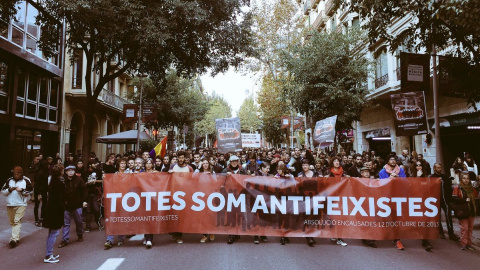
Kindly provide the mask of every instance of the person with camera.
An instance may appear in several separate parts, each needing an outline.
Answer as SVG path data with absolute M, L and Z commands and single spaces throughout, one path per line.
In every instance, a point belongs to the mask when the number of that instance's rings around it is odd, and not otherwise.
M 20 166 L 16 166 L 12 171 L 13 176 L 9 178 L 4 185 L 1 190 L 2 194 L 7 195 L 7 213 L 10 224 L 12 228 L 12 235 L 9 242 L 11 249 L 17 246 L 19 242 L 20 238 L 21 221 L 25 213 L 26 208 L 29 195 L 33 192 L 33 187 L 29 178 L 23 175 L 23 170 Z

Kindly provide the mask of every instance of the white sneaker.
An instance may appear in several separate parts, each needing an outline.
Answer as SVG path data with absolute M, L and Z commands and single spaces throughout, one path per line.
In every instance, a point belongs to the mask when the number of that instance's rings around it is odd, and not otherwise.
M 178 237 L 180 238 L 177 238 L 176 240 L 178 244 L 182 244 L 183 242 L 182 238 Z
M 200 241 L 201 243 L 205 243 L 207 240 L 208 239 L 207 236 L 203 236 Z
M 48 256 L 46 256 L 44 260 L 45 263 L 55 263 L 59 262 L 59 261 L 58 257 L 55 257 L 52 255 Z
M 150 241 L 146 241 L 146 248 L 149 249 L 152 247 L 152 242 Z
M 347 242 L 346 244 L 342 239 L 338 239 L 336 243 L 338 244 L 336 245 L 347 246 Z

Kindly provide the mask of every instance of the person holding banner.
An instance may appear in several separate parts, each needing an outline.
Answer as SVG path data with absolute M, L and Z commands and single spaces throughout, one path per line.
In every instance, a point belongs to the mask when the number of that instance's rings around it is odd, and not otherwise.
M 461 250 L 476 250 L 472 245 L 472 238 L 473 226 L 477 209 L 475 205 L 475 200 L 478 196 L 478 192 L 472 185 L 469 174 L 469 171 L 464 171 L 461 173 L 460 184 L 454 189 L 454 195 L 458 196 L 458 201 L 466 203 L 468 206 L 469 212 L 467 217 L 459 219 L 461 230 Z
M 403 169 L 397 165 L 397 160 L 396 155 L 389 155 L 387 158 L 388 162 L 384 167 L 379 173 L 379 178 L 381 179 L 385 179 L 389 178 L 392 179 L 398 177 L 406 177 L 405 173 Z M 394 239 L 393 241 L 395 245 L 395 247 L 399 250 L 404 250 L 403 244 L 401 243 L 400 239 Z
M 125 158 L 121 158 L 118 162 L 118 167 L 117 165 L 118 170 L 114 173 L 119 174 L 128 173 L 127 163 L 127 159 Z M 106 241 L 104 245 L 105 250 L 110 249 L 112 246 L 113 248 L 114 240 L 114 235 L 108 235 Z M 124 243 L 124 235 L 118 235 L 118 241 L 117 245 L 121 247 Z
M 303 159 L 302 162 L 302 171 L 296 176 L 302 178 L 302 177 L 307 178 L 311 178 L 318 177 L 316 171 L 314 171 L 310 170 L 310 166 L 309 161 L 308 159 Z M 316 241 L 312 238 L 314 237 L 306 237 L 307 242 L 309 246 L 314 246 L 315 243 L 316 245 Z
M 186 158 L 186 153 L 183 151 L 179 151 L 177 154 L 178 163 L 172 163 L 171 167 L 170 168 L 169 173 L 182 172 L 194 172 L 192 167 L 185 162 Z M 182 234 L 181 232 L 174 232 L 176 233 L 172 233 L 172 240 L 178 242 L 176 243 L 181 244 L 183 243 Z
M 246 171 L 239 164 L 239 160 L 240 160 L 236 155 L 232 155 L 229 160 L 229 164 L 228 165 L 223 171 L 223 173 L 225 173 L 228 175 L 233 174 L 237 174 L 246 175 Z M 229 235 L 227 243 L 232 245 L 235 241 L 235 240 L 241 238 L 237 235 Z
M 339 157 L 335 157 L 332 159 L 332 163 L 333 165 L 330 169 L 330 177 L 341 177 L 345 176 L 345 172 L 341 165 L 341 158 Z M 347 246 L 347 243 L 344 242 L 343 239 L 339 238 L 331 238 L 332 241 L 339 245 L 343 246 Z
M 287 172 L 287 168 L 284 162 L 279 162 L 277 169 L 277 173 L 274 178 L 280 179 L 284 184 L 288 181 L 295 181 L 293 175 L 291 174 L 285 173 Z M 278 223 L 279 228 L 281 228 L 283 218 L 284 228 L 285 229 L 289 229 L 290 220 L 288 219 L 290 218 L 288 214 L 280 216 L 280 219 Z M 286 245 L 284 244 L 289 243 L 289 238 L 287 237 L 281 237 L 280 241 L 281 245 Z
M 195 168 L 195 173 L 200 173 L 215 174 L 211 165 L 208 160 L 208 158 L 202 158 L 201 163 L 200 163 L 198 168 L 196 170 Z M 200 241 L 201 243 L 205 243 L 208 241 L 206 240 L 214 241 L 215 239 L 215 235 L 213 234 L 208 235 L 204 233 Z

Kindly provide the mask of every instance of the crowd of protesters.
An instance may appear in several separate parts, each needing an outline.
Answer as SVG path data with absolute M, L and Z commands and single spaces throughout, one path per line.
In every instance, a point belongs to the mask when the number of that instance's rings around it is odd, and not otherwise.
M 123 155 L 109 154 L 104 162 L 100 162 L 94 153 L 90 154 L 87 165 L 83 163 L 81 153 L 69 154 L 64 163 L 57 153 L 56 158 L 36 156 L 25 174 L 22 168 L 17 166 L 12 171 L 12 176 L 2 188 L 2 193 L 7 196 L 8 217 L 12 228 L 12 236 L 9 244 L 13 248 L 19 244 L 21 222 L 30 196 L 34 204 L 35 225 L 48 228 L 46 255 L 44 262 L 57 263 L 60 257 L 52 252 L 56 237 L 62 230 L 62 240 L 58 248 L 63 248 L 70 243 L 70 226 L 73 218 L 76 229 L 77 241 L 83 241 L 83 234 L 93 229 L 103 229 L 101 200 L 103 189 L 102 184 L 105 173 L 120 173 L 191 172 L 221 174 L 240 174 L 256 176 L 269 176 L 280 178 L 307 177 L 356 177 L 380 179 L 402 177 L 437 177 L 442 179 L 440 205 L 444 212 L 449 239 L 461 242 L 461 249 L 475 250 L 472 244 L 472 228 L 478 205 L 478 168 L 471 155 L 467 153 L 462 157 L 457 157 L 447 174 L 442 173 L 443 169 L 442 164 L 434 163 L 433 167 L 419 154 L 405 150 L 399 155 L 391 153 L 384 159 L 372 151 L 360 153 L 339 153 L 316 151 L 296 148 L 292 150 L 286 149 L 247 149 L 240 152 L 227 154 L 219 153 L 214 149 L 208 149 L 169 151 L 162 157 L 158 156 L 153 159 L 148 152 L 128 152 Z M 461 237 L 454 235 L 451 204 L 458 201 L 467 202 L 469 211 L 468 217 L 460 219 Z M 143 243 L 147 249 L 153 246 L 153 234 L 145 234 Z M 114 235 L 108 235 L 103 248 L 108 249 L 114 247 Z M 215 241 L 215 234 L 203 234 L 199 242 Z M 172 240 L 183 244 L 182 232 L 171 233 Z M 253 240 L 255 244 L 268 241 L 267 236 L 254 236 Z M 425 239 L 420 243 L 428 252 L 433 248 L 429 241 Z M 405 250 L 399 238 L 392 241 L 397 249 Z M 361 239 L 367 245 L 376 249 L 375 240 Z M 227 243 L 232 244 L 238 239 L 239 235 L 229 235 Z M 338 245 L 348 246 L 344 239 L 330 239 Z M 123 245 L 125 238 L 132 237 L 119 235 L 117 239 L 117 245 Z M 316 242 L 312 237 L 306 237 L 307 244 L 313 246 Z M 439 229 L 440 238 L 446 238 L 443 228 L 440 224 Z M 280 242 L 283 246 L 290 241 L 287 237 L 281 237 Z

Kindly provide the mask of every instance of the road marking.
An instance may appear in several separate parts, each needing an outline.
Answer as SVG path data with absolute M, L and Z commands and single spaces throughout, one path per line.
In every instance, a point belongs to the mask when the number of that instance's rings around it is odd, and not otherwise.
M 107 259 L 97 270 L 114 270 L 118 268 L 123 262 L 126 259 L 124 258 L 109 258 L 111 259 Z

